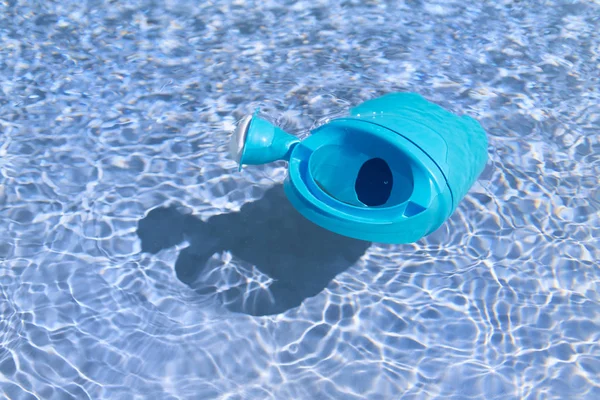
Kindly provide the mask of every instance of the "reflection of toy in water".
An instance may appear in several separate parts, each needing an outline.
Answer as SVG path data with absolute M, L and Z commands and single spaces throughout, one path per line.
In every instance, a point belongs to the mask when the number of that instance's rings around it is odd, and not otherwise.
M 231 142 L 231 154 L 239 164 L 260 164 L 281 160 L 289 160 L 289 173 L 284 185 L 286 195 L 295 208 L 307 219 L 329 230 L 352 238 L 387 243 L 408 243 L 416 241 L 436 230 L 447 220 L 483 170 L 487 160 L 487 137 L 478 122 L 467 116 L 457 116 L 415 94 L 409 93 L 395 93 L 365 102 L 352 109 L 350 116 L 333 120 L 313 131 L 311 135 L 301 141 L 255 115 L 244 118 L 238 126 Z

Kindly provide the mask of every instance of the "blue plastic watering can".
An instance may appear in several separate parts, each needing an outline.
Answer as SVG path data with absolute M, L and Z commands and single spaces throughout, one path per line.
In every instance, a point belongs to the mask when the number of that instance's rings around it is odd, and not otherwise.
M 232 138 L 230 152 L 241 168 L 245 164 L 262 164 L 282 160 L 288 161 L 289 173 L 284 183 L 285 192 L 290 202 L 304 217 L 326 229 L 348 237 L 382 243 L 412 243 L 438 229 L 452 214 L 483 170 L 487 161 L 487 138 L 485 132 L 477 121 L 467 116 L 459 117 L 413 93 L 392 93 L 363 103 L 351 109 L 349 116 L 333 120 L 317 128 L 303 141 L 289 134 L 254 114 L 246 117 L 240 122 Z

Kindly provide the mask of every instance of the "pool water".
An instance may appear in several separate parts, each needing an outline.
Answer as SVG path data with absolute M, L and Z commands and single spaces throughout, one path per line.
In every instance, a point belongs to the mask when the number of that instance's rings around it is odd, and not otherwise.
M 124 2 L 7 0 L 0 2 L 0 397 L 11 399 L 278 399 L 600 399 L 600 2 L 596 0 L 504 0 L 473 2 L 441 0 L 248 1 L 135 0 Z M 249 167 L 240 172 L 227 151 L 231 133 L 242 116 L 259 109 L 287 131 L 300 136 L 363 101 L 394 91 L 414 91 L 456 113 L 476 117 L 489 134 L 489 164 L 457 210 L 439 230 L 412 245 L 380 245 L 337 236 L 306 221 L 287 201 L 281 185 L 286 175 L 285 163 Z

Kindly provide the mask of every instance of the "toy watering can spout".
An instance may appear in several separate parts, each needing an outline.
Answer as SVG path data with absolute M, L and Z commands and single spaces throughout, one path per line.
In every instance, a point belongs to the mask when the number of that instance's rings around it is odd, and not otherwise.
M 288 161 L 294 145 L 300 142 L 298 138 L 286 132 L 267 121 L 258 117 L 255 114 L 244 117 L 238 125 L 230 141 L 230 155 L 239 165 L 239 171 L 244 164 L 255 165 L 264 164 L 280 160 Z

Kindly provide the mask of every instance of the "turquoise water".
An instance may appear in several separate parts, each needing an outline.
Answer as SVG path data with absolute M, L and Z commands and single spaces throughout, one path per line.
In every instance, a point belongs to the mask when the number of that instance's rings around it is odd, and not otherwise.
M 0 1 L 0 396 L 10 399 L 542 399 L 600 399 L 600 137 L 600 3 L 593 1 L 481 1 L 469 5 L 456 1 L 190 1 L 186 0 L 78 1 Z M 283 163 L 238 170 L 227 154 L 228 139 L 238 120 L 259 107 L 287 131 L 300 135 L 362 101 L 393 91 L 413 91 L 457 113 L 476 117 L 489 134 L 489 165 L 455 213 L 438 231 L 414 244 L 393 246 L 362 242 L 335 235 L 308 223 L 288 204 L 280 187 L 287 171 Z

